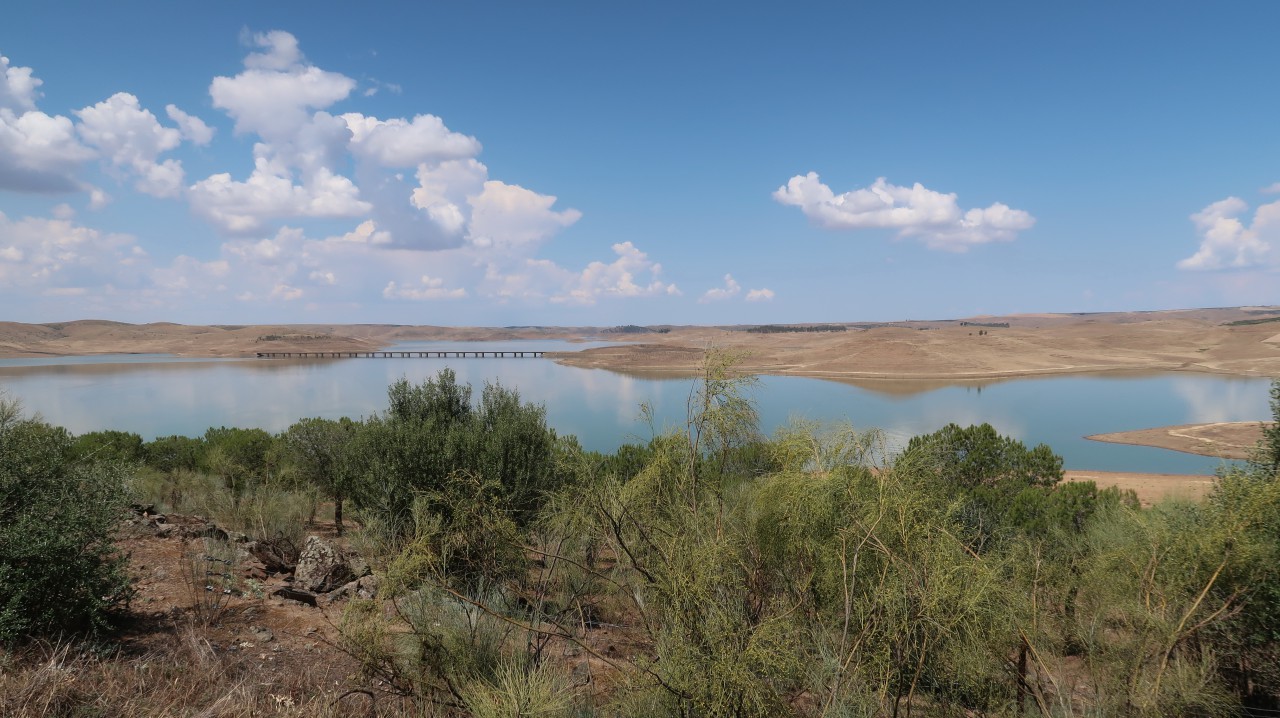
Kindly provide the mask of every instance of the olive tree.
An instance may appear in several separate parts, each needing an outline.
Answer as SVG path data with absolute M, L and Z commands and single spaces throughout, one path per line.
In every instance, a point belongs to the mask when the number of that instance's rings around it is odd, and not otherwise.
M 124 559 L 111 539 L 122 517 L 126 502 L 125 489 L 126 469 L 123 463 L 71 459 L 73 440 L 65 430 L 23 416 L 17 403 L 0 398 L 0 588 L 0 643 L 33 636 L 50 636 L 103 629 L 112 610 L 126 604 L 131 592 Z

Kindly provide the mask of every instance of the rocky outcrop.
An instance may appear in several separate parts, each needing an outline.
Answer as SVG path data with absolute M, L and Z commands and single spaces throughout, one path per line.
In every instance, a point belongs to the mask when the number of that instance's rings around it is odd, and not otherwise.
M 325 593 L 353 581 L 357 577 L 346 556 L 332 543 L 318 536 L 308 536 L 295 568 L 293 586 L 297 588 L 318 593 Z

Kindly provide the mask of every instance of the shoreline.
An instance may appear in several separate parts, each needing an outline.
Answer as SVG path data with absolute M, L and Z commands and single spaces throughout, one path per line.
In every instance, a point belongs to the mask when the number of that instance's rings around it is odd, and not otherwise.
M 1089 440 L 1126 445 L 1145 446 L 1228 460 L 1248 460 L 1251 451 L 1262 437 L 1262 427 L 1270 422 L 1256 421 L 1239 422 L 1215 422 L 1175 425 L 1091 435 L 1084 437 Z
M 1114 486 L 1122 490 L 1133 490 L 1142 506 L 1148 507 L 1164 499 L 1174 499 L 1196 501 L 1204 499 L 1213 488 L 1216 477 L 1209 475 L 1201 475 L 1081 470 L 1065 470 L 1063 482 L 1093 481 L 1100 489 Z

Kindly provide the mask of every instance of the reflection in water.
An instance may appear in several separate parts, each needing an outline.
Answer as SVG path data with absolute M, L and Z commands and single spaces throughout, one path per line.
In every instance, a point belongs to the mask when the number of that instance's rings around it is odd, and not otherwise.
M 141 355 L 112 364 L 102 357 L 34 362 L 30 360 L 0 360 L 0 387 L 48 420 L 78 432 L 109 428 L 135 431 L 147 438 L 171 434 L 199 435 L 210 425 L 256 426 L 277 432 L 304 416 L 369 416 L 385 408 L 387 385 L 402 377 L 420 383 L 448 365 L 478 392 L 488 380 L 518 389 L 524 399 L 546 404 L 549 423 L 562 433 L 575 434 L 588 449 L 611 450 L 624 442 L 648 440 L 650 427 L 638 421 L 641 402 L 651 405 L 658 429 L 683 426 L 691 378 L 653 378 L 561 366 L 545 359 L 181 360 Z M 1183 423 L 1258 420 L 1268 417 L 1267 380 L 1191 374 L 1117 376 L 1074 376 L 960 384 L 894 382 L 836 382 L 794 377 L 762 377 L 754 392 L 765 432 L 771 432 L 794 416 L 823 421 L 851 421 L 856 427 L 884 429 L 890 448 L 900 448 L 911 436 L 936 430 L 947 423 L 986 423 L 1029 444 L 1046 442 L 1064 457 L 1068 468 L 1210 474 L 1219 464 L 1218 460 L 1163 450 L 1086 441 L 1084 435 Z M 578 349 L 580 345 L 544 341 L 503 343 L 505 348 Z M 415 343 L 402 349 L 468 348 L 457 343 L 439 344 Z M 489 342 L 475 348 L 502 349 Z

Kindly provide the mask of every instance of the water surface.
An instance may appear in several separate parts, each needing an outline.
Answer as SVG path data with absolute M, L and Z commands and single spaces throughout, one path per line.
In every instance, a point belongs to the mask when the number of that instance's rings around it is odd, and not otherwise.
M 561 433 L 575 434 L 587 448 L 609 451 L 626 442 L 648 440 L 652 429 L 638 420 L 640 403 L 651 405 L 659 429 L 683 424 L 692 380 L 630 376 L 601 370 L 560 366 L 547 359 L 350 359 L 324 360 L 194 359 L 151 355 L 102 355 L 98 356 L 0 360 L 0 388 L 46 419 L 78 433 L 107 428 L 138 432 L 147 439 L 170 434 L 200 435 L 210 426 L 227 425 L 282 430 L 301 417 L 369 416 L 385 408 L 387 385 L 402 377 L 418 383 L 448 366 L 478 391 L 489 380 L 517 389 L 524 399 L 546 404 L 549 423 Z M 985 422 L 1029 444 L 1045 442 L 1064 457 L 1066 468 L 1179 473 L 1213 473 L 1220 460 L 1165 450 L 1086 441 L 1084 435 L 1183 423 L 1264 420 L 1269 416 L 1267 379 L 1176 373 L 1139 376 L 1069 376 L 941 386 L 935 381 L 920 384 L 917 391 L 908 383 L 857 386 L 809 378 L 761 376 L 753 392 L 764 431 L 771 433 L 794 416 L 828 422 L 849 420 L 857 427 L 882 429 L 893 446 L 954 421 L 962 425 Z M 415 342 L 396 345 L 387 350 L 575 350 L 602 344 L 539 340 L 498 342 Z

